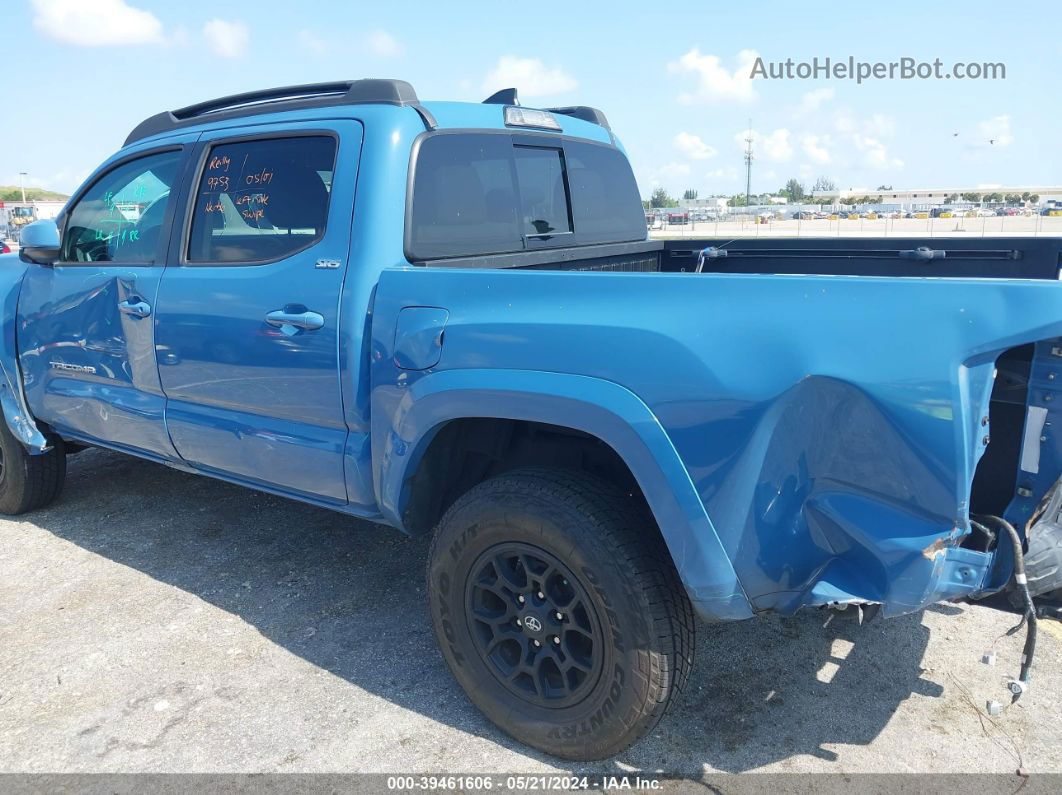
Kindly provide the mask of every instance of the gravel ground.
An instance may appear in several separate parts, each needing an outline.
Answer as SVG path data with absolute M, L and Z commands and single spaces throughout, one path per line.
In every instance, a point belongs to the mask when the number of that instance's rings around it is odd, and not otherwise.
M 422 582 L 428 542 L 322 510 L 106 452 L 88 451 L 71 458 L 66 490 L 58 505 L 0 525 L 0 772 L 335 772 L 358 771 L 530 773 L 573 769 L 568 763 L 521 748 L 482 718 L 451 679 L 432 641 Z M 1062 633 L 1054 623 L 1042 630 L 1033 689 L 994 723 L 977 714 L 987 698 L 1003 699 L 1002 678 L 1015 670 L 1021 637 L 999 640 L 997 667 L 982 666 L 980 656 L 1014 619 L 982 607 L 940 606 L 919 614 L 864 625 L 823 612 L 699 628 L 697 662 L 689 687 L 651 737 L 620 757 L 583 769 L 609 773 L 640 770 L 697 778 L 716 772 L 1012 772 L 1021 764 L 1033 772 L 1062 772 Z

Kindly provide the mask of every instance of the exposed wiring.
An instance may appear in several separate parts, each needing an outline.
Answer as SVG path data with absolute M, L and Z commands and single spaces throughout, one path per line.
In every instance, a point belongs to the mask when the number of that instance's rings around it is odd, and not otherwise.
M 1034 656 L 1037 636 L 1037 618 L 1034 604 L 1028 588 L 1021 538 L 1012 524 L 1003 518 L 992 515 L 984 515 L 981 519 L 988 520 L 1004 530 L 1010 538 L 1014 553 L 1014 579 L 1025 606 L 1025 611 L 1020 622 L 1005 634 L 1010 635 L 1014 634 L 1027 624 L 1026 636 L 1018 680 L 1011 682 L 1012 704 L 1018 700 L 1028 685 Z
M 971 519 L 971 526 L 987 538 L 985 550 L 986 552 L 991 550 L 995 545 L 997 541 L 997 537 L 995 532 L 985 525 L 981 523 Z
M 982 710 L 978 708 L 970 691 L 953 673 L 948 672 L 948 676 L 955 684 L 960 691 L 964 701 L 970 706 L 979 719 L 984 736 L 1003 750 L 1017 763 L 1019 769 L 1024 768 L 1024 760 L 1020 745 L 1001 723 L 990 716 L 984 714 Z M 997 732 L 1009 741 L 1009 747 L 992 733 Z M 993 731 L 989 731 L 990 726 Z

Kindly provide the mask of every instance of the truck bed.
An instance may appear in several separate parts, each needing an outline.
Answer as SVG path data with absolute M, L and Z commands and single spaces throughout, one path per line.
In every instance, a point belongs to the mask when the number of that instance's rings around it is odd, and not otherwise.
M 689 239 L 661 241 L 660 270 L 667 272 L 696 270 L 699 252 L 712 247 L 720 255 L 706 258 L 703 271 L 721 273 L 754 273 L 973 278 L 1058 279 L 1062 262 L 1062 238 L 848 238 L 818 238 L 724 239 Z
M 486 268 L 628 272 L 695 272 L 700 252 L 709 247 L 713 255 L 706 258 L 703 272 L 745 274 L 800 274 L 959 278 L 1058 279 L 1062 268 L 1062 238 L 842 238 L 814 238 L 729 239 L 717 238 L 644 241 L 432 261 L 423 264 L 429 267 Z
M 1043 260 L 1050 255 L 1057 271 L 1058 241 L 1020 241 L 1022 258 L 988 260 L 994 267 L 1041 263 L 1022 272 L 1042 279 L 890 279 L 869 272 L 912 274 L 911 261 L 870 257 L 872 241 L 842 241 L 865 247 L 863 256 L 759 258 L 760 270 L 738 257 L 712 260 L 713 264 L 746 263 L 746 271 L 699 279 L 663 272 L 585 272 L 602 264 L 573 260 L 556 267 L 396 268 L 383 271 L 374 306 L 373 417 L 393 419 L 377 438 L 396 439 L 411 461 L 448 413 L 542 422 L 585 432 L 603 441 L 625 460 L 637 461 L 657 444 L 670 455 L 676 480 L 631 467 L 672 548 L 691 597 L 703 615 L 730 617 L 735 573 L 713 569 L 717 560 L 731 561 L 754 609 L 790 612 L 802 606 L 855 601 L 882 603 L 887 616 L 956 596 L 974 580 L 988 590 L 1006 581 L 990 553 L 960 547 L 971 499 L 978 510 L 1002 514 L 1012 503 L 1032 371 L 1047 370 L 1062 333 L 1059 284 Z M 399 315 L 410 307 L 443 307 L 445 336 L 428 324 L 440 358 L 398 371 L 394 363 Z M 1058 441 L 1041 443 L 1039 475 L 1024 474 L 1033 496 L 1047 491 L 1035 478 L 1057 478 Z M 944 268 L 960 258 L 926 262 L 925 276 L 965 276 L 977 261 L 971 256 L 965 270 Z M 381 476 L 389 492 L 400 493 L 405 471 L 398 465 Z M 689 515 L 663 503 L 674 492 L 689 496 Z M 678 264 L 666 241 L 653 251 L 664 268 Z M 1023 524 L 1036 499 L 1019 499 L 1022 515 L 1007 514 Z M 865 279 L 813 274 L 829 264 L 833 273 L 867 273 Z M 990 489 L 972 489 L 975 468 L 982 470 Z M 818 241 L 771 241 L 814 251 Z M 617 271 L 627 266 L 619 251 L 611 255 Z M 630 428 L 657 437 L 630 440 Z M 972 580 L 949 579 L 962 566 Z M 692 241 L 682 241 L 688 264 Z M 1036 399 L 1050 387 L 1045 375 Z M 996 250 L 1002 241 L 977 241 Z

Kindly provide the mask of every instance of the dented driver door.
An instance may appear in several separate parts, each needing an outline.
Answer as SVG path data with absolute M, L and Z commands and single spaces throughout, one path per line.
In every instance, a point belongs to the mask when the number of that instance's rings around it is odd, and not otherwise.
M 186 149 L 198 135 L 169 138 L 167 146 L 154 145 L 103 166 L 81 189 L 58 220 L 62 241 L 61 258 L 53 267 L 29 265 L 19 299 L 17 325 L 18 347 L 29 406 L 37 419 L 48 423 L 63 435 L 168 459 L 178 458 L 164 426 L 164 402 L 154 351 L 154 304 L 163 267 L 174 207 L 186 166 Z

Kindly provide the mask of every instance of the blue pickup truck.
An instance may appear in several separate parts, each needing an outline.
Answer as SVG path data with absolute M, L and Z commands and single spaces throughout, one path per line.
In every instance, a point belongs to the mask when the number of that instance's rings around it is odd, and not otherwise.
M 62 489 L 66 456 L 96 445 L 380 522 L 410 533 L 434 533 L 426 591 L 441 653 L 474 704 L 512 736 L 562 758 L 599 759 L 626 748 L 655 725 L 686 681 L 692 662 L 695 620 L 726 621 L 816 607 L 896 616 L 942 600 L 1013 598 L 1031 626 L 1059 592 L 1062 357 L 1061 241 L 1046 239 L 947 240 L 649 241 L 633 170 L 602 112 L 585 106 L 527 109 L 509 89 L 481 103 L 422 102 L 402 80 L 360 80 L 253 92 L 153 115 L 78 190 L 58 219 L 27 226 L 19 253 L 1 257 L 0 511 L 16 515 L 51 503 Z

